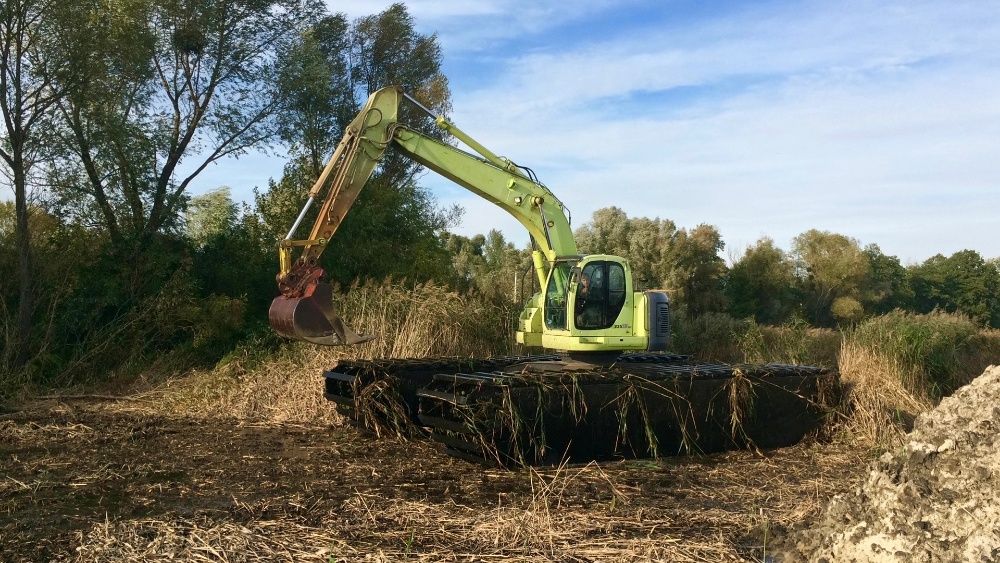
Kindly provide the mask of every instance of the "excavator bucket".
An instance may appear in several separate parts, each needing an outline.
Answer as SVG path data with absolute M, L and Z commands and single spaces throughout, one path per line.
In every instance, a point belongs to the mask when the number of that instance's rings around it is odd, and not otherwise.
M 329 346 L 354 345 L 372 340 L 375 336 L 362 336 L 347 326 L 334 309 L 332 299 L 332 288 L 326 283 L 316 283 L 301 297 L 291 298 L 280 295 L 273 300 L 269 310 L 269 321 L 272 328 L 279 334 L 288 338 Z

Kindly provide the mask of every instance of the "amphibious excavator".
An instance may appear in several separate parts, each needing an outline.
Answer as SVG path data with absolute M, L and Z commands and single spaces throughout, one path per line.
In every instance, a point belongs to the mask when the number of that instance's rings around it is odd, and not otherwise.
M 375 91 L 352 122 L 308 194 L 308 199 L 279 248 L 278 295 L 269 310 L 270 325 L 282 336 L 322 345 L 358 345 L 370 339 L 349 327 L 334 309 L 331 288 L 318 261 L 385 152 L 392 149 L 491 202 L 512 215 L 527 229 L 533 242 L 532 263 L 539 290 L 527 299 L 517 321 L 516 339 L 527 355 L 486 358 L 436 358 L 341 361 L 325 372 L 325 394 L 355 425 L 373 432 L 426 436 L 444 444 L 447 453 L 463 458 L 502 465 L 533 464 L 716 451 L 736 447 L 766 448 L 790 445 L 815 428 L 823 413 L 823 396 L 834 374 L 817 367 L 778 364 L 756 365 L 703 364 L 668 351 L 671 331 L 670 301 L 665 291 L 635 289 L 628 260 L 614 255 L 580 255 L 574 238 L 568 209 L 530 169 L 494 153 L 397 86 Z M 400 119 L 406 113 L 433 120 L 439 128 L 469 149 L 457 148 Z M 322 202 L 308 239 L 293 238 L 311 206 L 318 200 Z

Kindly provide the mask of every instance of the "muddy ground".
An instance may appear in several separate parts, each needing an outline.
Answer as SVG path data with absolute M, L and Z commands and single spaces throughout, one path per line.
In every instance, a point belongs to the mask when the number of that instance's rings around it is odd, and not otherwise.
M 535 471 L 488 469 L 447 457 L 432 444 L 372 439 L 344 426 L 247 425 L 217 417 L 153 415 L 132 401 L 73 400 L 40 402 L 0 415 L 0 544 L 3 561 L 71 560 L 90 561 L 171 560 L 245 561 L 455 560 L 510 559 L 571 561 L 614 560 L 726 561 L 763 559 L 770 535 L 816 511 L 832 494 L 851 489 L 867 460 L 842 446 L 812 442 L 762 455 L 746 452 L 646 461 L 613 462 Z

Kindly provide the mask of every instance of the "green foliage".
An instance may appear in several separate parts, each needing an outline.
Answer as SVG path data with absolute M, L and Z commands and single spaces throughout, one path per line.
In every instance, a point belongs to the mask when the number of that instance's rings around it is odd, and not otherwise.
M 494 302 L 519 302 L 534 293 L 530 288 L 537 287 L 529 249 L 518 249 L 511 243 L 507 242 L 502 233 L 491 229 L 487 235 L 476 235 L 470 238 L 449 233 L 444 236 L 445 247 L 452 257 L 452 266 L 455 278 L 453 283 L 458 287 L 466 289 L 474 288 L 479 294 Z
M 841 344 L 841 333 L 835 330 L 815 328 L 802 321 L 792 322 L 777 326 L 760 325 L 752 321 L 747 323 L 744 330 L 736 335 L 743 357 L 741 361 L 752 363 L 766 363 L 773 362 L 836 367 Z
M 378 278 L 393 276 L 423 281 L 433 278 L 442 280 L 451 278 L 450 258 L 440 234 L 458 219 L 459 210 L 438 208 L 430 193 L 416 184 L 388 185 L 386 177 L 373 177 L 363 189 L 321 258 L 321 263 L 331 280 L 346 284 L 360 278 Z M 271 252 L 286 234 L 306 199 L 308 187 L 312 183 L 306 162 L 299 160 L 288 164 L 280 182 L 272 182 L 268 192 L 256 192 L 254 213 L 259 219 L 261 242 Z M 317 205 L 304 220 L 305 229 L 316 219 Z M 298 232 L 297 236 L 307 237 L 308 232 Z
M 802 284 L 805 308 L 810 320 L 819 326 L 831 326 L 836 318 L 832 310 L 833 303 L 839 298 L 850 298 L 855 301 L 859 298 L 862 286 L 869 270 L 868 260 L 856 240 L 839 234 L 813 229 L 799 235 L 793 240 L 793 253 L 796 263 L 797 272 Z M 849 301 L 841 301 L 841 312 L 856 312 L 854 305 Z
M 834 319 L 841 325 L 856 323 L 861 320 L 864 315 L 864 309 L 861 303 L 852 297 L 842 296 L 834 299 L 830 307 L 830 312 Z
M 751 319 L 736 319 L 724 313 L 710 313 L 693 318 L 678 313 L 674 319 L 674 331 L 671 349 L 679 353 L 690 354 L 700 361 L 738 363 L 794 363 L 835 367 L 841 343 L 840 333 L 834 330 L 813 328 L 801 321 L 775 326 L 760 325 Z
M 687 309 L 691 316 L 724 310 L 726 301 L 722 288 L 726 271 L 725 263 L 719 255 L 724 246 L 720 233 L 714 226 L 703 224 L 690 231 L 676 228 L 673 222 L 659 219 L 629 218 L 620 208 L 612 207 L 595 211 L 591 222 L 583 225 L 574 234 L 581 252 L 593 254 L 599 253 L 614 254 L 627 258 L 632 269 L 636 290 L 663 288 L 669 291 L 676 304 Z
M 184 222 L 186 234 L 198 244 L 205 244 L 210 238 L 218 236 L 232 229 L 237 218 L 237 207 L 231 197 L 231 191 L 229 187 L 222 187 L 215 190 L 191 198 L 185 211 Z
M 749 247 L 741 258 L 734 263 L 729 272 L 726 285 L 726 293 L 729 303 L 730 313 L 737 318 L 753 318 L 758 322 L 768 324 L 779 324 L 788 320 L 794 310 L 797 298 L 796 291 L 796 279 L 794 273 L 794 263 L 783 250 L 777 247 L 771 239 L 764 237 Z
M 868 274 L 863 285 L 862 298 L 866 311 L 873 314 L 884 314 L 896 309 L 908 309 L 912 307 L 914 296 L 909 274 L 897 257 L 884 255 L 877 244 L 868 244 L 863 251 L 868 261 Z
M 370 88 L 398 82 L 440 112 L 448 109 L 447 83 L 440 71 L 440 50 L 435 37 L 416 33 L 403 5 L 397 5 L 376 16 L 348 24 L 344 16 L 327 14 L 321 3 L 128 0 L 111 4 L 88 0 L 61 4 L 56 23 L 70 23 L 48 56 L 52 79 L 67 95 L 54 110 L 45 206 L 33 212 L 36 308 L 44 318 L 29 337 L 38 350 L 18 379 L 48 386 L 105 380 L 116 374 L 149 369 L 152 358 L 183 357 L 186 362 L 212 362 L 266 325 L 267 308 L 274 293 L 275 247 L 303 203 L 306 190 L 317 174 L 316 161 L 325 159 Z M 429 194 L 413 181 L 413 166 L 398 167 L 387 159 L 349 217 L 324 263 L 334 280 L 349 282 L 360 276 L 405 276 L 414 280 L 453 279 L 441 232 L 457 217 L 455 210 L 438 210 Z M 238 210 L 226 188 L 189 199 L 186 186 L 213 160 L 239 154 L 272 138 L 276 132 L 291 146 L 293 156 L 284 177 L 250 207 Z M 5 280 L 13 279 L 15 230 L 6 208 L 0 210 L 0 299 L 5 353 L 13 349 L 11 310 L 24 301 Z M 272 119 L 280 108 L 281 122 Z
M 48 173 L 54 200 L 66 216 L 99 224 L 119 247 L 131 246 L 135 255 L 145 250 L 158 233 L 176 229 L 188 186 L 210 164 L 223 157 L 242 154 L 270 139 L 274 134 L 275 57 L 303 23 L 301 4 L 290 0 L 225 2 L 202 0 L 132 0 L 112 3 L 88 0 L 72 3 L 76 20 L 86 23 L 62 37 L 67 48 L 52 57 L 67 70 L 52 78 L 67 93 L 54 117 L 56 122 L 53 164 Z
M 744 355 L 739 343 L 740 337 L 751 325 L 748 321 L 734 318 L 724 313 L 710 313 L 692 317 L 678 311 L 672 318 L 672 331 L 671 350 L 678 353 L 689 354 L 701 361 L 728 362 L 741 362 Z
M 846 339 L 850 344 L 877 351 L 881 356 L 893 359 L 904 379 L 903 384 L 910 392 L 936 399 L 952 391 L 957 387 L 967 382 L 967 378 L 978 374 L 984 366 L 976 365 L 970 372 L 968 360 L 976 351 L 973 347 L 979 328 L 973 321 L 962 315 L 937 312 L 926 314 L 918 314 L 896 311 L 889 314 L 868 319 L 847 333 Z
M 343 134 L 343 126 L 353 117 L 355 104 L 349 73 L 349 25 L 344 14 L 327 15 L 323 14 L 303 32 L 300 39 L 291 45 L 282 55 L 278 79 L 282 109 L 282 116 L 278 123 L 280 138 L 291 146 L 293 155 L 305 158 L 312 176 L 318 177 L 324 161 Z
M 939 254 L 908 270 L 913 285 L 915 310 L 922 312 L 928 312 L 938 308 L 946 311 L 963 313 L 982 324 L 1000 328 L 1000 273 L 995 262 L 987 262 L 978 252 L 971 250 L 962 250 L 948 257 Z

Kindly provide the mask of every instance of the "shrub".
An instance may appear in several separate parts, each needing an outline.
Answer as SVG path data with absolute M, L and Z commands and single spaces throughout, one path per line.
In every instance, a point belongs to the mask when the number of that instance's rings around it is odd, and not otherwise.
M 841 342 L 841 333 L 835 330 L 810 327 L 807 323 L 801 321 L 775 326 L 760 325 L 751 321 L 739 337 L 739 346 L 743 355 L 743 361 L 750 363 L 769 363 L 773 362 L 797 364 L 816 365 L 832 368 L 836 366 Z
M 923 315 L 896 311 L 888 314 L 867 320 L 848 332 L 847 339 L 851 346 L 864 348 L 885 357 L 898 368 L 901 381 L 907 391 L 915 395 L 935 400 L 963 385 L 981 372 L 984 366 L 970 364 L 974 352 L 974 341 L 979 331 L 977 325 L 964 315 L 938 312 Z
M 693 318 L 679 312 L 674 315 L 672 326 L 672 350 L 679 353 L 689 354 L 699 361 L 740 362 L 745 356 L 740 345 L 740 337 L 747 329 L 749 321 L 735 319 L 726 313 L 707 313 Z

